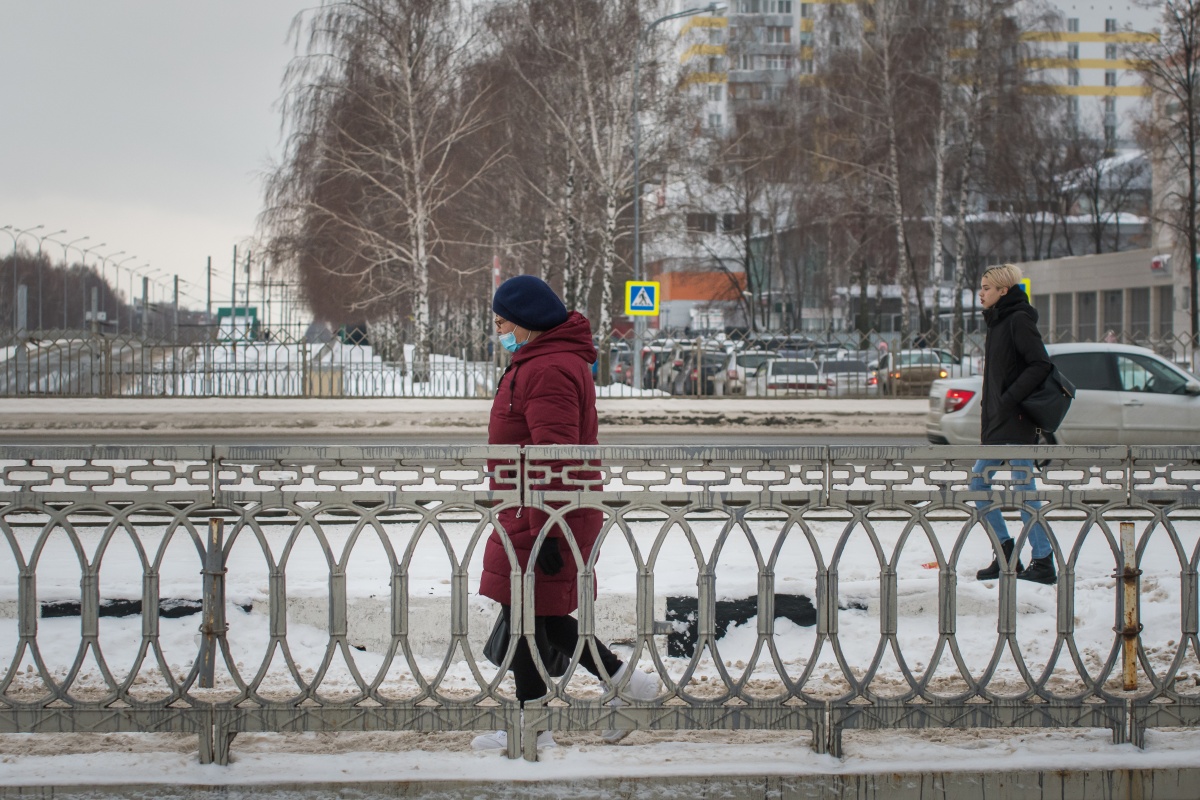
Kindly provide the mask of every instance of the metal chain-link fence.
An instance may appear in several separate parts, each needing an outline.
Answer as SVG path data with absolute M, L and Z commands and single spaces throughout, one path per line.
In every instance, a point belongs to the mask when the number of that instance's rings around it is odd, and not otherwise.
M 188 341 L 61 331 L 0 335 L 0 397 L 41 396 L 80 397 L 490 397 L 507 361 L 489 334 L 438 337 L 423 355 L 413 345 L 373 345 L 363 330 L 315 338 L 276 332 L 268 339 L 221 339 L 214 331 L 189 330 Z M 597 340 L 596 384 L 604 396 L 884 397 L 925 395 L 933 380 L 977 374 L 982 369 L 983 335 L 975 332 L 956 339 L 932 332 L 909 335 L 846 332 L 817 335 L 779 333 L 657 336 L 640 343 L 641 386 L 634 386 L 636 344 L 631 334 Z M 1114 336 L 1109 339 L 1148 347 L 1194 372 L 1196 352 L 1188 337 Z

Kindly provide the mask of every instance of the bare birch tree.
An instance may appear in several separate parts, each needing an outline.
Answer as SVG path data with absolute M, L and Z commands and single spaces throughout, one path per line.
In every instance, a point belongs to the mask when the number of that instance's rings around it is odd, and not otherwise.
M 1162 165 L 1162 176 L 1169 176 L 1161 193 L 1161 207 L 1155 210 L 1155 217 L 1182 239 L 1182 251 L 1189 279 L 1187 302 L 1192 347 L 1200 346 L 1200 297 L 1196 264 L 1200 262 L 1200 229 L 1197 224 L 1200 211 L 1200 0 L 1138 0 L 1139 5 L 1161 9 L 1161 26 L 1156 37 L 1143 37 L 1127 46 L 1127 54 L 1138 66 L 1139 71 L 1153 93 L 1150 115 L 1141 124 L 1142 135 L 1157 162 Z
M 468 176 L 456 171 L 456 158 L 463 143 L 488 123 L 479 109 L 484 90 L 464 80 L 476 49 L 466 8 L 454 0 L 344 0 L 324 3 L 308 17 L 298 16 L 293 30 L 306 55 L 294 61 L 285 78 L 284 119 L 291 128 L 284 159 L 268 180 L 264 222 L 277 255 L 285 258 L 301 276 L 312 276 L 305 284 L 315 309 L 323 307 L 320 292 L 336 283 L 344 309 L 366 315 L 402 303 L 409 311 L 418 378 L 426 373 L 431 337 L 430 276 L 434 267 L 452 269 L 443 259 L 439 215 L 495 165 L 495 154 L 477 160 L 478 170 Z

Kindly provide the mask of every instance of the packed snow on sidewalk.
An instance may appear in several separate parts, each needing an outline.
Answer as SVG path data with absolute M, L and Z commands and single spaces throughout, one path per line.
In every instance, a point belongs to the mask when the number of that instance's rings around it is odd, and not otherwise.
M 1057 520 L 1053 531 L 1065 552 L 1082 536 L 1072 588 L 1075 655 L 1058 635 L 1058 588 L 1017 582 L 1017 631 L 1011 644 L 997 635 L 998 584 L 974 580 L 974 571 L 991 560 L 991 543 L 979 527 L 964 532 L 963 519 L 931 522 L 931 540 L 917 528 L 905 537 L 901 516 L 873 520 L 874 539 L 860 526 L 847 531 L 846 519 L 815 512 L 797 520 L 767 515 L 721 536 L 727 522 L 718 514 L 681 523 L 643 521 L 609 529 L 597 566 L 602 603 L 631 603 L 636 593 L 636 551 L 653 568 L 656 597 L 694 596 L 701 570 L 712 567 L 720 600 L 740 600 L 756 596 L 760 560 L 773 559 L 776 593 L 816 598 L 817 561 L 838 569 L 837 641 L 820 641 L 815 628 L 778 618 L 772 636 L 759 639 L 757 618 L 730 626 L 711 651 L 703 648 L 694 659 L 669 655 L 664 636 L 640 652 L 640 668 L 654 672 L 657 660 L 681 693 L 706 698 L 722 696 L 726 675 L 754 696 L 775 697 L 810 669 L 803 691 L 817 698 L 842 696 L 848 685 L 841 664 L 884 696 L 908 691 L 904 670 L 929 677 L 930 692 L 955 696 L 967 686 L 939 632 L 938 554 L 947 559 L 960 538 L 954 646 L 975 680 L 994 669 L 988 688 L 1012 696 L 1027 690 L 1023 675 L 1049 675 L 1047 689 L 1059 696 L 1087 693 L 1080 671 L 1095 678 L 1117 654 L 1115 556 L 1104 531 L 1077 518 Z M 812 753 L 807 732 L 635 732 L 620 746 L 602 746 L 598 734 L 559 732 L 559 746 L 533 764 L 470 751 L 471 732 L 313 735 L 242 734 L 234 741 L 231 767 L 200 767 L 194 737 L 159 734 L 49 734 L 0 736 L 1 784 L 164 782 L 189 783 L 567 777 L 921 770 L 1194 766 L 1200 731 L 1148 731 L 1146 750 L 1112 744 L 1108 730 L 929 731 L 846 733 L 844 762 Z M 461 652 L 450 652 L 449 603 L 452 561 L 465 560 L 471 577 L 471 642 L 483 641 L 496 607 L 476 594 L 486 524 L 450 514 L 433 527 L 327 518 L 295 527 L 263 520 L 262 540 L 245 528 L 233 540 L 227 580 L 229 643 L 233 666 L 247 682 L 265 668 L 257 689 L 265 696 L 292 697 L 319 675 L 319 695 L 338 701 L 359 694 L 355 671 L 389 698 L 409 698 L 420 690 L 412 670 L 431 680 L 445 666 L 438 691 L 459 698 L 477 693 L 478 684 Z M 196 600 L 202 595 L 198 547 L 181 528 L 167 539 L 160 521 L 137 525 L 138 543 L 122 528 L 106 540 L 107 517 L 71 518 L 84 550 L 78 555 L 61 530 L 46 538 L 36 559 L 38 600 L 80 600 L 81 558 L 100 561 L 100 592 L 105 601 L 142 598 L 143 563 L 161 557 L 161 596 Z M 1195 637 L 1181 637 L 1181 560 L 1195 557 L 1200 524 L 1178 522 L 1179 553 L 1161 528 L 1149 532 L 1142 556 L 1142 641 L 1148 665 L 1160 676 L 1180 658 L 1179 691 L 1200 692 Z M 80 660 L 73 691 L 103 697 L 105 680 L 93 654 L 82 654 L 79 617 L 39 618 L 36 656 L 19 641 L 16 614 L 18 560 L 10 551 L 0 559 L 0 652 L 11 665 L 4 675 L 9 696 L 41 688 L 40 669 L 62 681 Z M 427 615 L 438 633 L 413 644 L 417 654 L 411 664 L 400 653 L 392 661 L 364 627 L 355 628 L 356 608 L 388 607 L 394 559 L 407 570 L 410 613 Z M 139 659 L 143 621 L 138 615 L 100 618 L 99 648 L 115 682 L 125 681 Z M 187 677 L 197 653 L 199 615 L 159 619 L 163 663 L 180 681 Z M 348 647 L 332 647 L 325 631 L 331 560 L 345 564 L 351 625 Z M 289 660 L 269 645 L 269 562 L 264 550 L 287 572 Z M 880 634 L 880 562 L 891 562 L 898 577 L 898 661 L 891 641 Z M 130 689 L 135 696 L 161 697 L 166 683 L 150 650 Z M 22 561 L 32 560 L 40 529 L 9 517 Z M 596 696 L 601 686 L 583 673 L 566 685 L 568 696 Z M 227 665 L 219 664 L 215 694 L 235 691 Z M 1119 688 L 1119 662 L 1110 671 L 1109 688 Z M 496 673 L 475 651 L 485 680 Z M 866 674 L 879 653 L 878 672 Z

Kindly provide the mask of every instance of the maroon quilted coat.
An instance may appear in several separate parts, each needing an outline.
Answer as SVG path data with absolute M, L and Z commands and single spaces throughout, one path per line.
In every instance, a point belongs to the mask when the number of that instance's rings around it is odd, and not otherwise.
M 489 444 L 543 445 L 548 444 L 597 444 L 597 419 L 594 381 L 590 368 L 596 357 L 589 321 L 577 312 L 571 312 L 565 322 L 543 333 L 517 351 L 499 383 L 489 419 Z M 558 543 L 565 564 L 555 576 L 544 575 L 539 567 L 536 572 L 536 614 L 540 616 L 563 616 L 577 609 L 577 568 L 569 546 L 565 541 Z M 505 509 L 497 514 L 500 525 L 508 535 L 523 570 L 527 565 L 534 541 L 547 519 L 545 512 L 525 507 Z M 495 529 L 486 543 L 479 593 L 503 604 L 512 603 L 509 580 L 510 564 L 500 539 L 502 532 Z M 596 509 L 577 509 L 564 515 L 585 562 L 589 558 L 602 523 L 602 512 Z M 535 487 L 550 490 L 570 488 L 556 480 Z M 493 489 L 514 489 L 514 485 L 492 477 Z M 562 539 L 564 533 L 557 524 L 548 536 Z M 593 477 L 596 473 L 576 475 L 573 470 L 571 479 Z M 562 467 L 563 462 L 551 462 L 550 468 Z

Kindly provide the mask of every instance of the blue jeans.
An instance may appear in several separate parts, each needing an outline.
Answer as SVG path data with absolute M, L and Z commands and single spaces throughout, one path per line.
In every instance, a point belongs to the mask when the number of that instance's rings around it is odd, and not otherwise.
M 1013 489 L 1033 490 L 1035 486 L 1032 461 L 1025 459 L 1014 459 L 1009 462 L 1012 473 Z M 1034 558 L 1043 558 L 1052 554 L 1052 548 L 1046 531 L 1040 521 L 1034 523 L 1028 532 Z M 991 489 L 991 484 L 983 474 L 987 468 L 1005 465 L 1005 461 L 1000 459 L 980 459 L 975 463 L 969 487 L 973 491 L 985 491 Z M 1000 509 L 994 508 L 983 514 L 984 523 L 993 531 L 1001 543 L 1012 538 L 1009 534 Z M 1022 521 L 1027 526 L 1032 515 L 1023 505 L 1020 511 Z M 993 503 L 989 500 L 975 501 L 977 509 L 985 509 Z M 1042 501 L 1029 501 L 1027 505 L 1036 509 L 1042 505 Z M 1023 483 L 1019 483 L 1023 478 L 1028 479 Z

